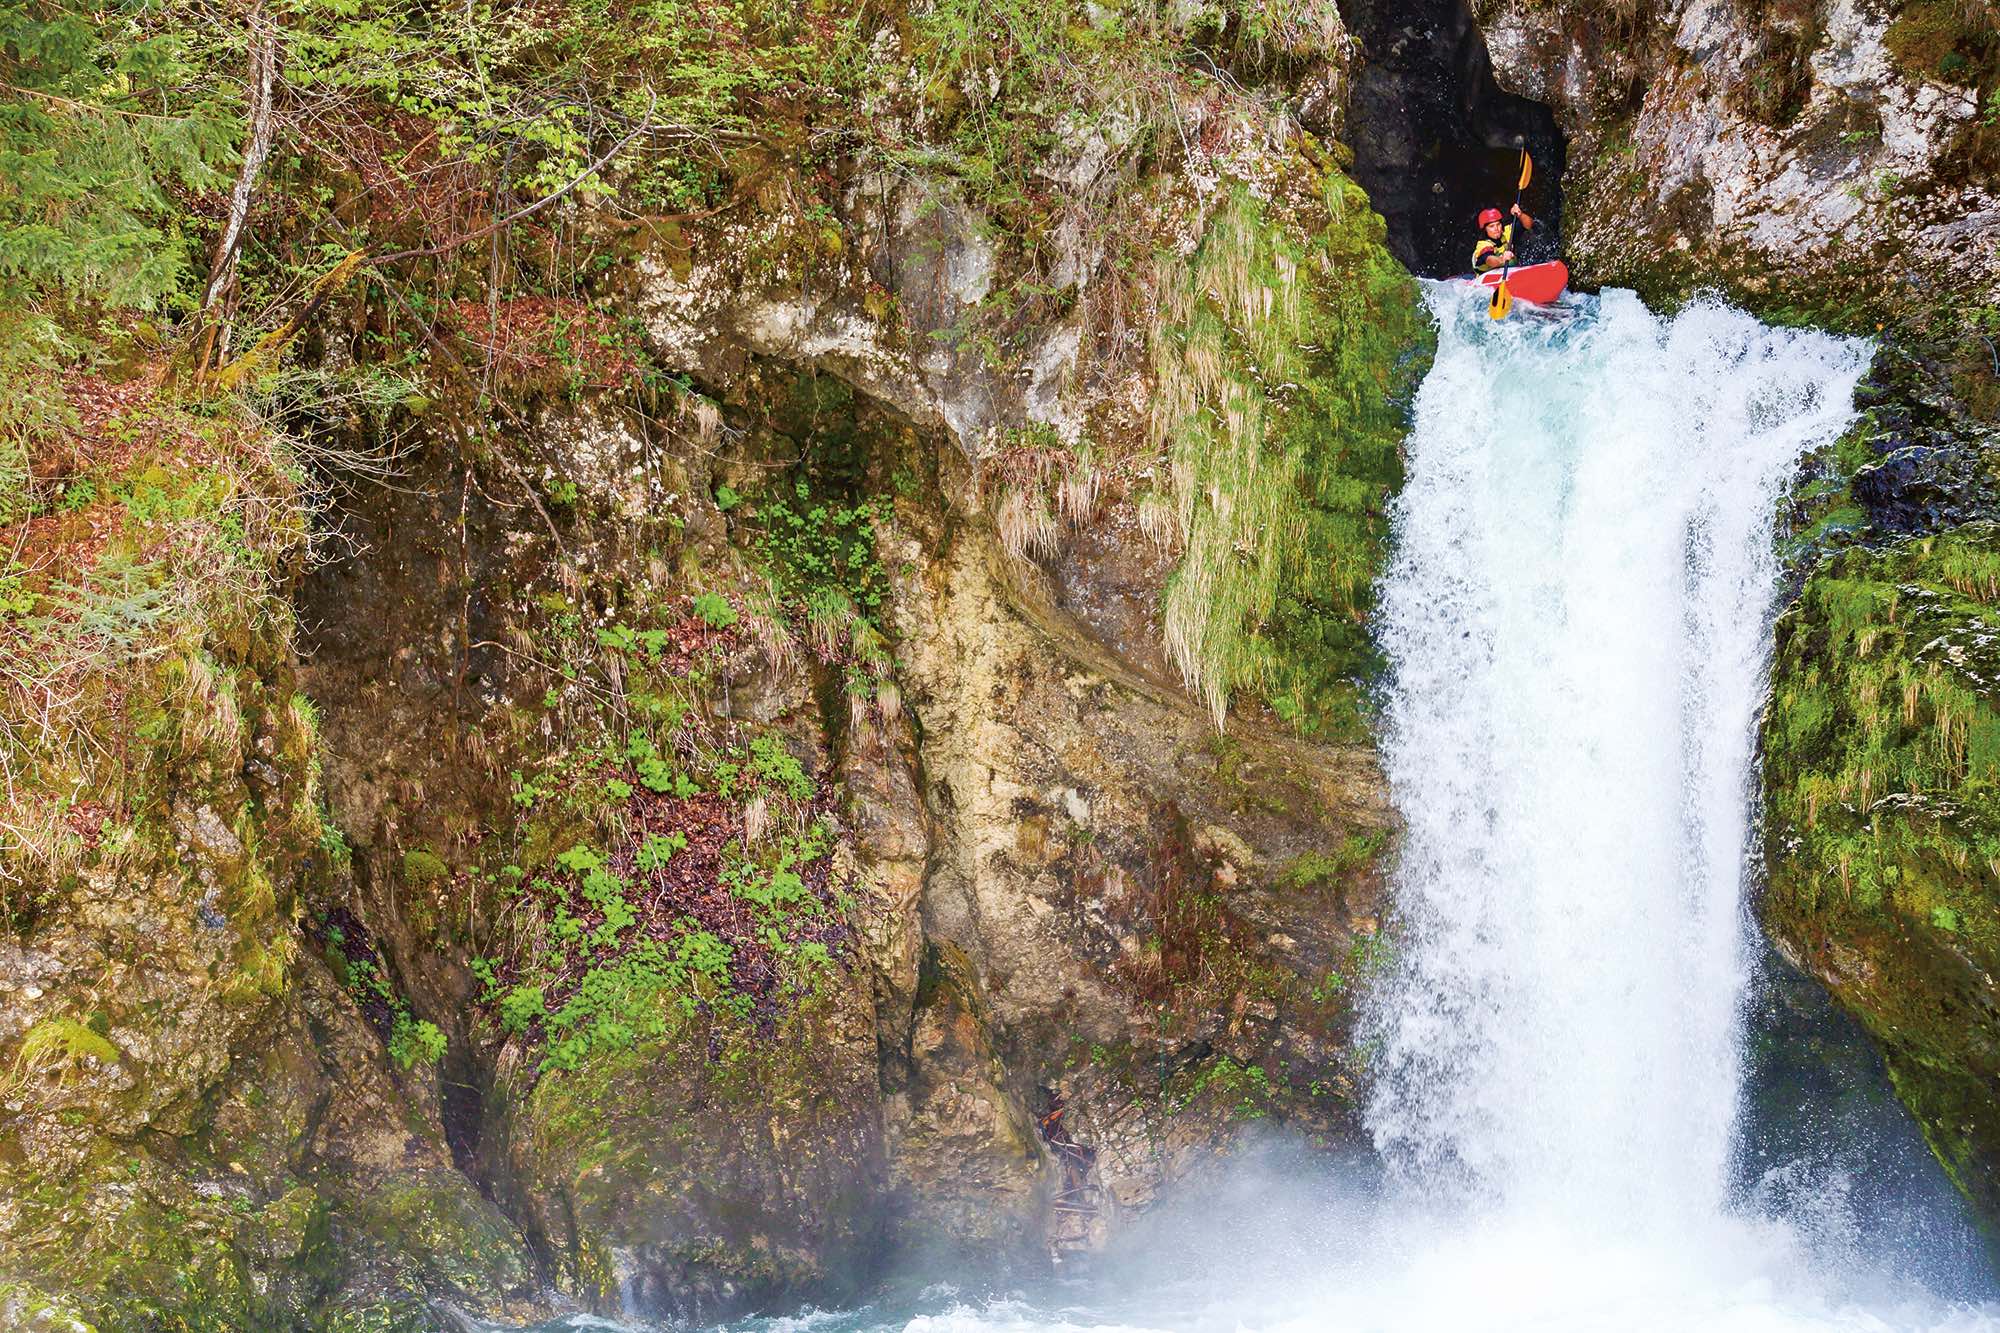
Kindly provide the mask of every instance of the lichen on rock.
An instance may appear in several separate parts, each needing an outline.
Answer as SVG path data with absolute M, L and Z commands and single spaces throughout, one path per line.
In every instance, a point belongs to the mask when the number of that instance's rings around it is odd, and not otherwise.
M 1901 16 L 1854 0 L 1813 0 L 1771 5 L 1741 3 L 1550 6 L 1535 0 L 1493 0 L 1475 6 L 1503 86 L 1554 105 L 1570 140 L 1566 247 L 1585 281 L 1634 287 L 1653 301 L 1718 288 L 1759 309 L 1856 329 L 1901 316 L 1950 323 L 2000 299 L 2000 264 L 1989 241 L 2000 214 L 1990 175 L 2000 143 L 1987 100 L 2000 77 L 2000 34 L 1979 6 L 1911 5 Z M 1910 33 L 1918 22 L 1948 24 L 1950 31 L 1919 44 Z

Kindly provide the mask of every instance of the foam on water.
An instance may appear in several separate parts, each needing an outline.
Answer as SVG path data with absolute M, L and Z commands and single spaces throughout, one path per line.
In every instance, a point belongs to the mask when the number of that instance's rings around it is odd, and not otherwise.
M 1518 1209 L 1570 1219 L 1581 1228 L 1672 1232 L 1722 1211 L 1739 1086 L 1738 1021 L 1748 974 L 1743 894 L 1752 735 L 1776 582 L 1771 516 L 1798 455 L 1845 425 L 1866 346 L 1814 333 L 1771 331 L 1738 312 L 1700 305 L 1664 323 L 1627 293 L 1609 293 L 1591 318 L 1484 328 L 1445 295 L 1438 364 L 1422 390 L 1378 625 L 1396 674 L 1386 725 L 1385 763 L 1408 830 L 1395 896 L 1403 918 L 1403 966 L 1372 1002 L 1381 1053 L 1370 1119 L 1379 1145 L 1399 1172 L 1471 1209 Z
M 2000 1329 L 2000 1310 L 1933 1294 L 1913 1277 L 1925 1233 L 1857 1216 L 1839 1174 L 1805 1162 L 1749 1190 L 1735 1176 L 1744 1072 L 1741 1026 L 1755 958 L 1746 898 L 1755 727 L 1778 584 L 1772 516 L 1800 456 L 1844 428 L 1868 345 L 1815 333 L 1769 329 L 1739 312 L 1703 304 L 1661 319 L 1626 292 L 1578 299 L 1564 320 L 1525 314 L 1496 325 L 1457 288 L 1431 286 L 1440 349 L 1420 394 L 1377 623 L 1392 669 L 1384 722 L 1384 761 L 1407 831 L 1396 881 L 1395 963 L 1371 990 L 1364 1026 L 1374 1089 L 1367 1116 L 1387 1178 L 1288 1212 L 1276 1235 L 1197 1233 L 1208 1264 L 1139 1255 L 1123 1279 L 996 1301 L 939 1291 L 826 1320 L 743 1322 L 742 1333 L 901 1329 L 908 1333 L 1141 1333 L 1148 1330 L 1569 1331 Z M 1979 1265 L 1976 1248 L 1933 1248 L 1931 1268 Z

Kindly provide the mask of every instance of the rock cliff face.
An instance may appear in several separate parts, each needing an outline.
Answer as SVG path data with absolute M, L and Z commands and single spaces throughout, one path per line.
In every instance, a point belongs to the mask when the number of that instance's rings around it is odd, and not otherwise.
M 1371 580 L 1384 544 L 1404 395 L 1423 368 L 1426 326 L 1390 241 L 1424 264 L 1443 243 L 1402 197 L 1394 238 L 1347 172 L 1392 185 L 1433 148 L 1482 154 L 1516 132 L 1560 143 L 1531 101 L 1506 101 L 1479 65 L 1480 34 L 1450 8 L 1352 7 L 1371 63 L 1359 82 L 1330 3 L 1171 6 L 1151 29 L 1093 10 L 992 65 L 935 11 L 885 7 L 859 54 L 863 119 L 789 103 L 794 67 L 757 86 L 770 122 L 648 210 L 659 180 L 566 199 L 565 230 L 492 247 L 447 322 L 366 283 L 329 303 L 300 346 L 320 370 L 402 349 L 426 378 L 313 435 L 315 453 L 230 402 L 184 403 L 135 333 L 132 365 L 80 379 L 64 452 L 39 456 L 21 575 L 0 577 L 0 1322 L 25 1327 L 430 1329 L 569 1308 L 700 1319 L 814 1296 L 839 1300 L 901 1259 L 1035 1269 L 1100 1244 L 1177 1182 L 1275 1127 L 1316 1144 L 1351 1132 L 1353 989 L 1378 965 L 1392 819 L 1368 743 Z M 1896 325 L 1868 424 L 1802 477 L 1796 518 L 1804 593 L 1784 627 L 1768 723 L 1774 937 L 1868 1023 L 1933 1142 L 1968 1192 L 1991 1203 L 1993 43 L 1943 0 L 1889 14 L 1845 5 L 1477 9 L 1495 78 L 1542 102 L 1572 137 L 1564 198 L 1583 275 L 1670 298 L 1713 276 L 1769 313 Z M 1444 102 L 1350 157 L 1350 96 L 1382 112 L 1411 78 L 1449 65 L 1464 126 Z
M 1525 0 L 1486 0 L 1474 7 L 1502 87 L 1553 106 L 1570 140 L 1566 246 L 1587 281 L 1635 287 L 1655 300 L 1694 287 L 1719 287 L 1776 314 L 1789 309 L 1816 322 L 1874 323 L 1879 313 L 1989 306 L 2000 299 L 2000 258 L 1990 240 L 2000 216 L 1994 184 L 2000 141 L 1992 97 L 2000 54 L 1989 7 L 1926 0 L 1890 7 L 1846 0 L 1749 5 L 1735 0 L 1556 6 Z
M 22 858 L 0 1019 L 13 1061 L 1 1221 L 10 1316 L 127 1327 L 420 1327 L 569 1307 L 700 1320 L 807 1296 L 839 1300 L 901 1258 L 948 1257 L 959 1272 L 1032 1270 L 1103 1241 L 1174 1182 L 1274 1126 L 1322 1143 L 1351 1132 L 1350 995 L 1381 955 L 1382 862 L 1394 825 L 1366 738 L 1367 608 L 1426 324 L 1377 216 L 1338 164 L 1346 39 L 1330 6 L 1274 23 L 1191 18 L 1234 91 L 1170 102 L 1170 124 L 1047 115 L 1033 236 L 960 178 L 870 156 L 761 164 L 732 211 L 632 229 L 606 213 L 589 303 L 512 296 L 485 306 L 479 373 L 439 342 L 426 393 L 342 440 L 310 570 L 300 495 L 278 483 L 164 505 L 206 539 L 243 541 L 243 512 L 285 516 L 276 535 L 250 534 L 251 619 L 177 605 L 158 690 L 97 717 L 99 749 L 163 754 L 99 832 L 53 801 L 47 854 Z M 916 84 L 893 24 L 871 50 L 887 71 L 871 113 L 920 139 L 994 103 L 986 77 Z M 352 356 L 383 318 L 365 291 L 323 337 L 326 357 Z M 72 665 L 91 689 L 114 694 L 123 649 Z M 356 458 L 391 459 L 391 485 L 339 472 Z M 143 464 L 102 478 L 131 512 Z M 203 588 L 199 549 L 172 576 Z
M 1993 823 L 2000 764 L 2000 713 L 1992 656 L 1996 565 L 1994 487 L 2000 476 L 2000 433 L 1971 419 L 1964 404 L 1935 388 L 1937 373 L 1892 344 L 1863 388 L 1864 418 L 1828 458 L 1813 461 L 1794 512 L 1800 565 L 1811 572 L 1779 625 L 1772 702 L 1764 720 L 1769 878 L 1763 915 L 1780 949 L 1823 981 L 1877 1039 L 1896 1087 L 1952 1178 L 1989 1218 L 2000 1215 L 2000 1132 L 1993 1093 L 2000 1020 L 1991 949 L 2000 914 L 2000 846 Z
M 1854 431 L 1802 470 L 1788 516 L 1797 598 L 1779 624 L 1771 703 L 1762 724 L 1768 881 L 1761 912 L 1777 948 L 1823 982 L 1879 1043 L 1898 1091 L 1954 1180 L 1990 1218 L 2000 1217 L 2000 1135 L 1993 1093 L 2000 1022 L 1989 941 L 2000 918 L 2000 844 L 1993 839 L 1997 689 L 1991 665 L 1993 532 L 2000 477 L 2000 360 L 1993 355 L 2000 252 L 1993 244 L 2000 141 L 2000 34 L 1991 6 L 1713 3 L 1553 6 L 1508 1 L 1475 6 L 1502 86 L 1553 105 L 1570 140 L 1566 247 L 1585 280 L 1633 286 L 1657 301 L 1717 288 L 1768 317 L 1869 332 L 1882 342 Z
M 35 535 L 76 579 L 121 578 L 129 612 L 78 625 L 34 663 L 10 657 L 10 687 L 44 683 L 42 731 L 15 731 L 4 900 L 10 931 L 0 949 L 0 1022 L 12 1055 L 0 1086 L 7 1147 L 0 1158 L 1 1320 L 10 1327 L 202 1328 L 284 1327 L 302 1319 L 408 1321 L 461 1301 L 497 1311 L 534 1308 L 531 1259 L 512 1227 L 450 1163 L 433 1090 L 403 1075 L 385 1048 L 389 1010 L 359 1008 L 298 918 L 311 885 L 329 880 L 339 845 L 322 823 L 321 744 L 313 702 L 299 691 L 292 613 L 272 592 L 297 571 L 304 533 L 292 520 L 296 495 L 268 437 L 244 422 L 207 427 L 152 398 L 144 379 L 113 396 L 123 411 L 82 424 L 78 449 L 115 457 L 98 476 L 126 496 L 123 521 L 67 513 Z M 133 447 L 119 440 L 120 421 L 148 421 L 161 437 Z
M 942 1250 L 964 1267 L 1040 1266 L 1065 1249 L 1091 1247 L 1169 1184 L 1273 1117 L 1323 1137 L 1347 1131 L 1349 987 L 1374 963 L 1390 811 L 1366 745 L 1311 740 L 1247 699 L 1224 729 L 1169 661 L 1160 606 L 1208 503 L 1265 503 L 1222 477 L 1193 510 L 1146 517 L 1153 423 L 1142 409 L 1144 367 L 1083 379 L 1074 325 L 1028 326 L 1020 375 L 994 379 L 943 342 L 989 292 L 996 264 L 976 216 L 945 201 L 927 209 L 863 183 L 845 202 L 856 248 L 762 280 L 742 259 L 769 238 L 751 227 L 715 233 L 686 258 L 642 253 L 625 281 L 659 364 L 693 384 L 670 408 L 604 397 L 535 408 L 519 450 L 561 477 L 559 517 L 493 507 L 447 472 L 353 510 L 348 535 L 361 555 L 314 576 L 309 691 L 326 702 L 331 809 L 354 846 L 359 915 L 484 1092 L 460 1124 L 460 1159 L 523 1227 L 552 1280 L 595 1307 L 702 1318 L 808 1290 L 836 1298 L 894 1254 Z M 1254 126 L 1217 167 L 1269 173 L 1262 202 L 1227 183 L 1167 197 L 1160 224 L 1206 230 L 1194 253 L 1299 235 L 1301 259 L 1363 286 L 1334 297 L 1302 273 L 1308 320 L 1348 343 L 1349 363 L 1306 365 L 1301 392 L 1337 394 L 1348 416 L 1334 442 L 1351 467 L 1394 461 L 1401 351 L 1422 339 L 1412 291 L 1380 249 L 1381 224 L 1337 175 L 1332 216 L 1308 165 Z M 669 1018 L 636 1017 L 619 915 L 635 933 L 678 951 L 643 999 Z M 711 973 L 687 977 L 694 940 L 724 956 Z M 1086 421 L 1099 453 L 1079 456 L 1059 432 Z M 590 898 L 601 865 L 630 908 Z M 1357 495 L 1365 522 L 1379 524 L 1380 489 Z M 649 838 L 691 839 L 663 855 Z

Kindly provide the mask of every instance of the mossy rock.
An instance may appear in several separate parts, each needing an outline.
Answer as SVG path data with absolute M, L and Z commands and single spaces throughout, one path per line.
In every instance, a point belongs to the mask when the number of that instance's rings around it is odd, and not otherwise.
M 70 1303 L 31 1286 L 16 1282 L 0 1282 L 0 1323 L 17 1333 L 100 1333 L 99 1326 L 87 1319 Z
M 1990 978 L 2000 972 L 2000 526 L 1989 521 L 1875 550 L 1849 549 L 1822 564 L 1779 626 L 1772 701 L 1763 724 L 1769 883 L 1761 905 L 1766 924 L 1781 947 L 1817 975 L 1880 1043 L 1895 1085 L 1955 1182 L 1993 1219 L 2000 1209 L 2000 995 Z
M 852 1294 L 851 1283 L 874 1263 L 881 1225 L 875 1214 L 882 1172 L 872 1023 L 859 1024 L 838 1004 L 820 1000 L 762 1027 L 753 1019 L 695 1018 L 626 1050 L 594 1053 L 576 1069 L 546 1073 L 526 1097 L 511 1132 L 522 1210 L 555 1250 L 552 1259 L 561 1276 L 601 1311 L 707 1321 L 775 1301 Z
M 1172 510 L 1186 553 L 1166 592 L 1163 619 L 1168 653 L 1220 723 L 1233 696 L 1261 697 L 1285 722 L 1325 739 L 1357 741 L 1367 736 L 1366 694 L 1382 663 L 1365 625 L 1388 542 L 1388 500 L 1401 486 L 1406 397 L 1427 366 L 1435 340 L 1414 283 L 1384 248 L 1384 224 L 1357 185 L 1338 171 L 1327 171 L 1311 199 L 1267 204 L 1239 188 L 1219 207 L 1189 264 L 1165 283 L 1164 328 L 1154 343 L 1155 427 L 1166 440 L 1175 482 L 1151 502 Z
M 529 1291 L 536 1280 L 520 1238 L 463 1174 L 441 1168 L 404 1171 L 343 1200 L 331 1219 L 332 1229 L 351 1262 L 357 1251 L 393 1271 L 411 1276 L 427 1290 L 475 1307 L 494 1308 Z
M 438 855 L 426 848 L 412 848 L 404 853 L 402 864 L 405 883 L 414 888 L 427 888 L 441 880 L 448 874 L 448 867 Z

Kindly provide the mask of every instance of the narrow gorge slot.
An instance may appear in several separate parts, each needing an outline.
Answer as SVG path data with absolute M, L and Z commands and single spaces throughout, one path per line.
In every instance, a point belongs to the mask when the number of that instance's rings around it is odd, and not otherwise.
M 1347 119 L 1356 177 L 1387 224 L 1389 249 L 1415 273 L 1435 277 L 1467 271 L 1476 215 L 1485 207 L 1507 207 L 1514 197 L 1521 148 L 1535 157 L 1535 182 L 1524 203 L 1539 225 L 1535 233 L 1520 236 L 1523 260 L 1555 259 L 1562 217 L 1561 189 L 1568 146 L 1550 108 L 1502 89 L 1496 81 L 1484 38 L 1463 0 L 1341 0 L 1341 12 L 1360 49 Z

